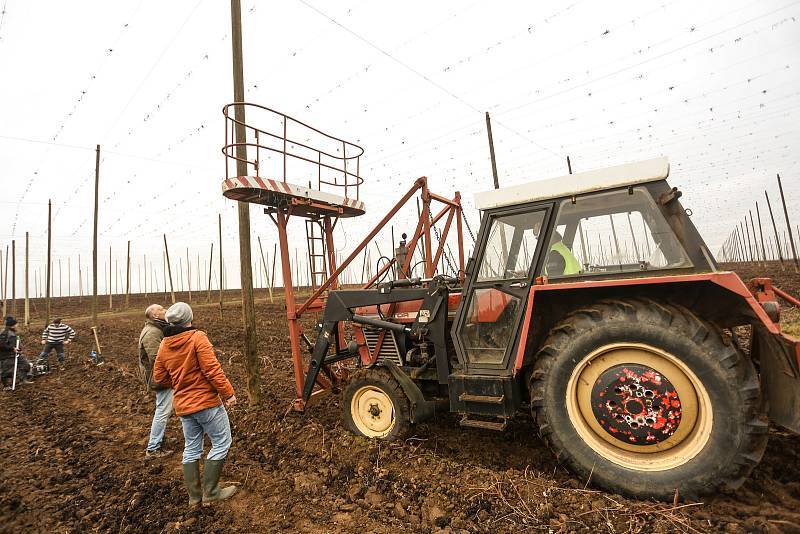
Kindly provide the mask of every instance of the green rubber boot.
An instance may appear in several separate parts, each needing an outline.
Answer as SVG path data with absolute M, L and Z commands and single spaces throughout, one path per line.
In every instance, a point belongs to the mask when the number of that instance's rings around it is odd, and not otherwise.
M 225 459 L 221 460 L 206 460 L 204 465 L 203 482 L 203 491 L 202 500 L 203 506 L 210 506 L 213 502 L 223 500 L 229 498 L 235 494 L 237 490 L 237 486 L 230 486 L 223 488 L 219 488 L 218 485 Z
M 185 485 L 189 495 L 189 506 L 192 507 L 198 505 L 203 498 L 203 491 L 201 487 L 200 480 L 199 461 L 195 461 L 182 464 Z

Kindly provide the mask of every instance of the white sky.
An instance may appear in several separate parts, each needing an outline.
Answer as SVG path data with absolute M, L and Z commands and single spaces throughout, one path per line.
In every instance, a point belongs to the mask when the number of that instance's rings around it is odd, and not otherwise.
M 246 100 L 271 107 L 363 147 L 361 199 L 367 203 L 367 216 L 342 222 L 336 236 L 341 253 L 349 250 L 421 174 L 429 177 L 432 190 L 447 196 L 460 189 L 473 230 L 478 230 L 472 195 L 493 186 L 483 112 L 491 112 L 501 186 L 566 174 L 566 155 L 578 171 L 664 155 L 672 162 L 671 184 L 684 190 L 682 201 L 715 254 L 737 221 L 759 200 L 763 212 L 764 188 L 778 201 L 775 173 L 781 173 L 794 225 L 800 223 L 798 167 L 800 84 L 800 2 L 763 0 L 642 2 L 573 0 L 540 2 L 322 2 L 318 0 L 243 1 Z M 127 2 L 89 1 L 0 0 L 0 179 L 2 183 L 0 245 L 16 239 L 19 275 L 26 231 L 30 232 L 32 270 L 44 267 L 47 199 L 53 199 L 53 259 L 70 259 L 75 272 L 79 252 L 85 269 L 91 254 L 94 145 L 102 145 L 99 259 L 104 263 L 110 245 L 122 267 L 127 239 L 132 241 L 135 271 L 145 253 L 160 273 L 163 232 L 167 234 L 173 257 L 207 258 L 210 241 L 216 241 L 217 213 L 222 213 L 228 277 L 238 285 L 236 207 L 219 193 L 224 163 L 220 150 L 224 137 L 221 107 L 232 100 L 229 2 L 135 0 Z M 254 206 L 251 226 L 270 254 L 278 236 L 273 224 Z M 396 233 L 413 231 L 415 208 L 395 223 Z M 296 220 L 291 238 L 304 247 L 304 227 Z

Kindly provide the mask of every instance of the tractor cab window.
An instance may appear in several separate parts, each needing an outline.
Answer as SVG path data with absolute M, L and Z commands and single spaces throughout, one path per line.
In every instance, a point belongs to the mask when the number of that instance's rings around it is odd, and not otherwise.
M 479 268 L 477 281 L 501 280 L 527 278 L 530 265 L 533 261 L 545 211 L 540 210 L 535 212 L 519 213 L 496 217 L 493 221 L 481 263 Z
M 690 267 L 691 262 L 646 188 L 640 187 L 626 190 L 588 195 L 566 200 L 560 204 L 543 271 L 550 278 L 567 277 L 588 274 L 641 271 Z

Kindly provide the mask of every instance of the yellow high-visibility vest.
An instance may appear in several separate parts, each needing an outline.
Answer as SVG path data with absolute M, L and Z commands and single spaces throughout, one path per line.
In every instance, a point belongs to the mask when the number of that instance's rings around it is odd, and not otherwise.
M 565 262 L 564 273 L 553 273 L 552 276 L 558 276 L 562 275 L 566 276 L 579 274 L 581 268 L 580 264 L 568 247 L 566 247 L 563 242 L 559 241 L 552 245 L 550 250 L 556 252 L 562 256 Z M 545 275 L 547 273 L 545 268 Z

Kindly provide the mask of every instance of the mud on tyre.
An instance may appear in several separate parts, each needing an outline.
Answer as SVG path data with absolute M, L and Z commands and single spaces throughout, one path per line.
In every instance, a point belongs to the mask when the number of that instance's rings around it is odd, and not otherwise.
M 397 381 L 386 368 L 375 367 L 361 370 L 355 373 L 343 393 L 343 407 L 345 423 L 352 432 L 361 436 L 389 441 L 402 437 L 407 433 L 410 425 L 410 407 L 408 399 Z
M 579 477 L 607 490 L 638 498 L 672 499 L 676 488 L 681 496 L 691 498 L 723 488 L 736 489 L 762 457 L 766 446 L 768 424 L 763 409 L 758 378 L 752 363 L 731 343 L 726 343 L 717 328 L 701 320 L 685 308 L 645 299 L 602 301 L 572 313 L 551 331 L 537 357 L 530 381 L 532 411 L 540 433 L 561 460 Z

